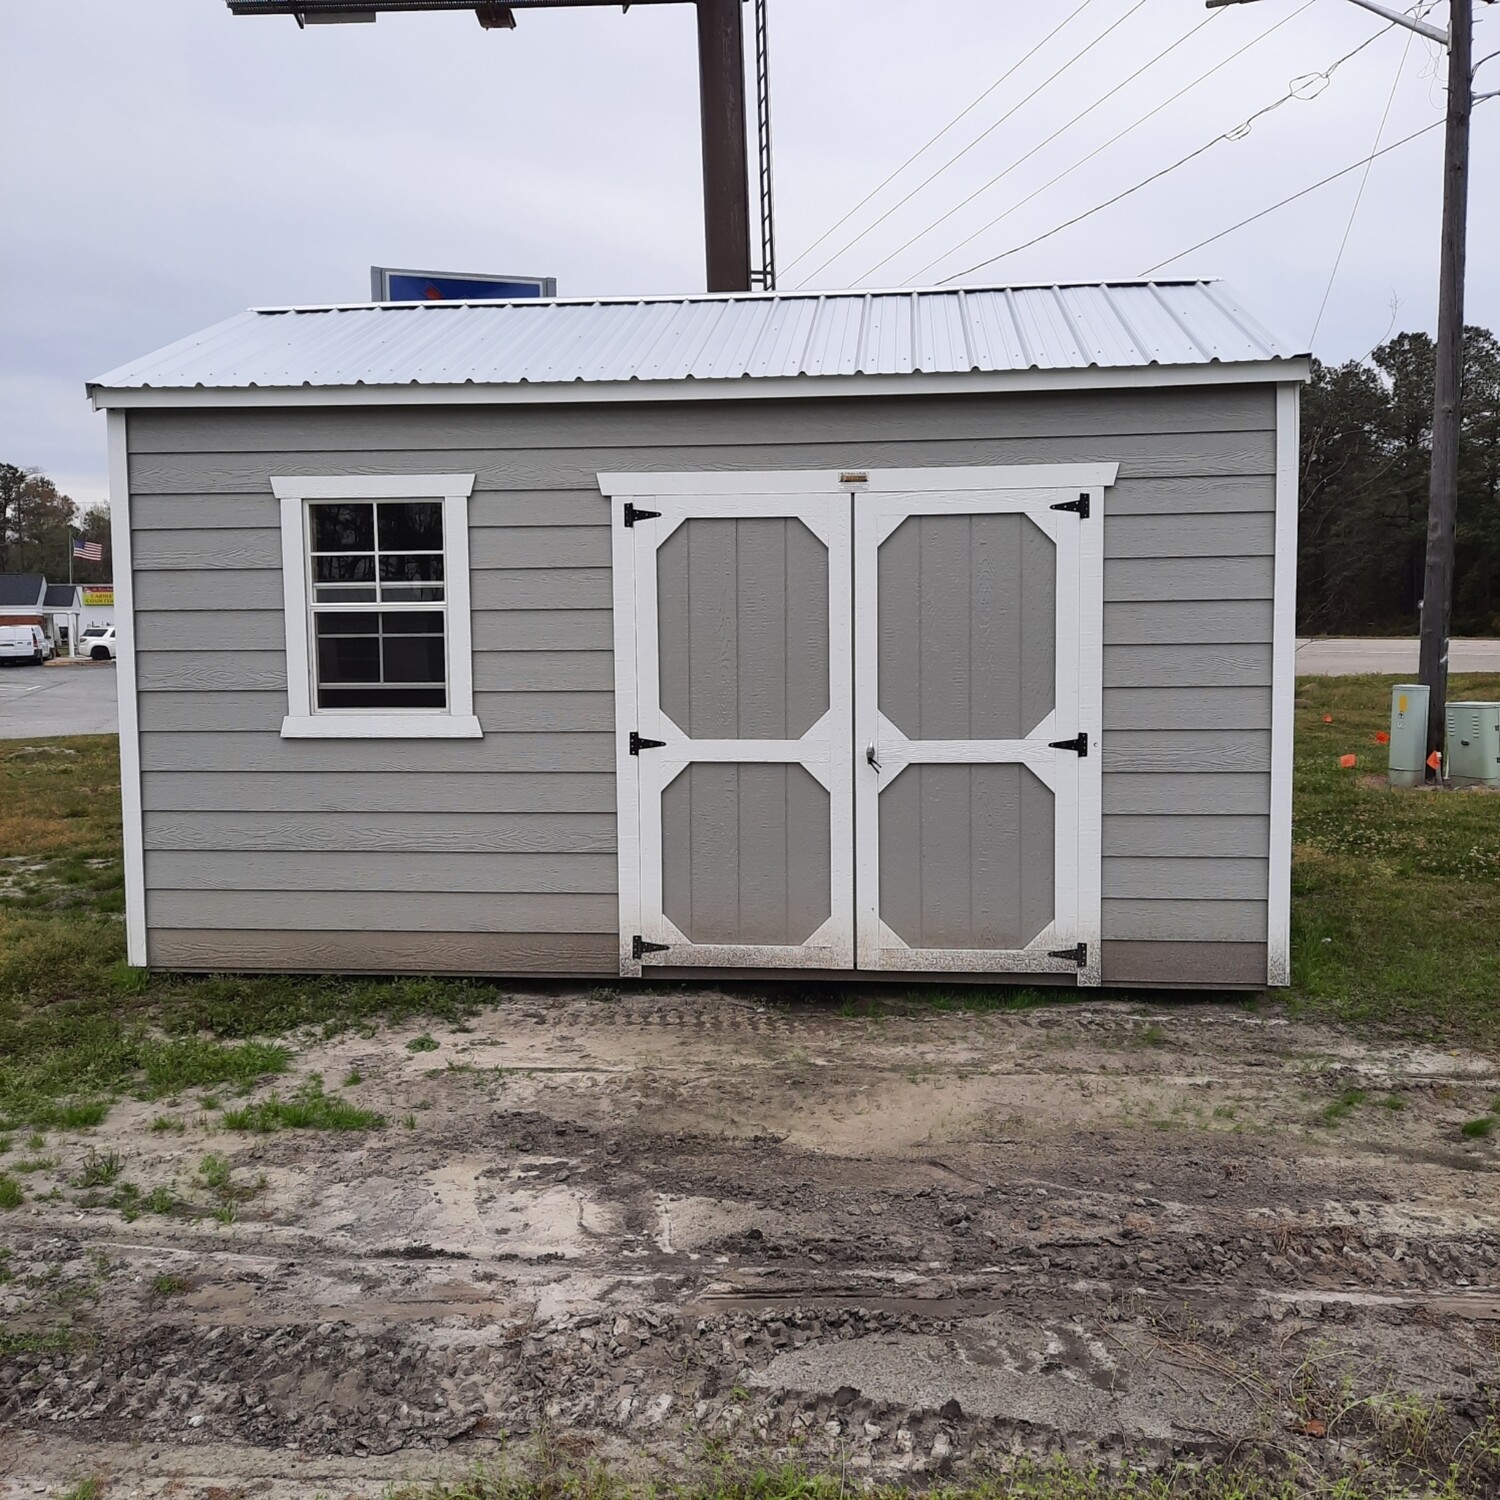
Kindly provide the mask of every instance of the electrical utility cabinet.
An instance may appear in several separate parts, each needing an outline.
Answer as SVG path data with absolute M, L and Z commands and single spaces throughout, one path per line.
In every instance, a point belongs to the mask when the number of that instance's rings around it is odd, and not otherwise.
M 1500 789 L 1500 702 L 1459 701 L 1447 703 L 1447 771 L 1450 784 L 1457 787 L 1476 786 Z

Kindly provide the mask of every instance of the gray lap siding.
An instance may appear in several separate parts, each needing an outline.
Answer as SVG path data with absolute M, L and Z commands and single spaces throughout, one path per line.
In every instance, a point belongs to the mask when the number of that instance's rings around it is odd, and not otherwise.
M 682 403 L 130 412 L 128 430 L 150 962 L 192 968 L 301 968 L 563 973 L 615 970 L 610 532 L 598 471 L 910 467 L 1118 460 L 1121 475 L 1105 498 L 1104 915 L 1106 982 L 1249 982 L 1266 941 L 1275 443 L 1274 387 L 1217 386 L 1119 393 Z M 486 737 L 476 741 L 282 741 L 286 686 L 278 510 L 271 475 L 475 472 L 470 518 L 475 707 Z

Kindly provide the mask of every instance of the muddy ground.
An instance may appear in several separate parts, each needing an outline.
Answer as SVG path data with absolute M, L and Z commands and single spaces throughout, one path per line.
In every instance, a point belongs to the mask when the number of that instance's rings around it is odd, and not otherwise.
M 665 995 L 517 995 L 414 1052 L 418 1027 L 306 1044 L 275 1088 L 284 1099 L 315 1071 L 333 1092 L 386 1117 L 373 1131 L 229 1132 L 199 1099 L 118 1105 L 98 1131 L 49 1137 L 21 1207 L 0 1216 L 3 1327 L 45 1343 L 0 1356 L 0 1496 L 30 1495 L 96 1473 L 116 1495 L 365 1495 L 548 1435 L 578 1456 L 681 1463 L 725 1451 L 839 1466 L 852 1476 L 956 1476 L 1014 1453 L 1272 1463 L 1289 1452 L 1324 1470 L 1459 1443 L 1500 1395 L 1500 1139 L 1462 1136 L 1500 1090 L 1495 1059 L 1374 1039 L 1239 1006 L 1060 1006 L 1017 1013 L 920 1011 L 875 1017 L 711 992 Z M 177 1207 L 130 1218 L 108 1206 L 122 1185 L 170 1188 Z M 77 1188 L 89 1158 L 106 1169 L 119 1156 L 114 1183 Z

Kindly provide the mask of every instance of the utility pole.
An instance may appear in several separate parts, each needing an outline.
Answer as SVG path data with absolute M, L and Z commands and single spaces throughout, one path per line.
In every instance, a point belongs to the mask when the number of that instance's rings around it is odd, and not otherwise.
M 1449 641 L 1456 542 L 1456 518 L 1461 410 L 1467 210 L 1473 73 L 1472 62 L 1473 0 L 1450 0 L 1449 57 L 1440 261 L 1440 283 L 1434 381 L 1434 407 L 1424 590 L 1420 629 L 1419 681 L 1429 687 L 1428 754 L 1441 753 L 1445 742 Z
M 707 290 L 711 292 L 749 291 L 751 287 L 748 154 L 742 0 L 696 0 L 698 42 Z
M 752 285 L 744 41 L 741 0 L 692 0 L 697 12 L 707 289 L 711 292 L 749 291 Z M 516 29 L 516 12 L 620 4 L 628 11 L 631 4 L 681 3 L 681 0 L 226 0 L 232 15 L 292 15 L 299 25 L 373 23 L 381 12 L 472 11 L 486 31 L 502 32 Z M 769 149 L 768 125 L 763 131 L 764 151 Z
M 1445 738 L 1449 643 L 1455 552 L 1463 345 L 1463 318 L 1470 138 L 1474 67 L 1472 61 L 1473 0 L 1451 0 L 1448 30 L 1373 0 L 1350 0 L 1357 5 L 1440 44 L 1448 50 L 1448 82 L 1431 459 L 1424 590 L 1420 624 L 1419 681 L 1429 688 L 1428 754 L 1442 753 Z M 1204 0 L 1209 9 L 1250 0 Z

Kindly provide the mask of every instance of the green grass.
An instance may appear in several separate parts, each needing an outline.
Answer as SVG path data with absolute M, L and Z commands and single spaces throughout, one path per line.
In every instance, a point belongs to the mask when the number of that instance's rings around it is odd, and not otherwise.
M 190 1283 L 187 1277 L 175 1274 L 161 1273 L 154 1277 L 151 1286 L 153 1294 L 160 1297 L 179 1295 L 189 1289 Z
M 1466 1122 L 1461 1128 L 1461 1133 L 1464 1137 L 1472 1139 L 1484 1139 L 1489 1137 L 1495 1130 L 1497 1122 L 1495 1115 L 1489 1115 Z
M 0 1209 L 13 1209 L 19 1207 L 24 1200 L 24 1193 L 19 1182 L 7 1173 L 0 1173 Z
M 223 1125 L 230 1130 L 270 1133 L 284 1129 L 315 1129 L 341 1131 L 366 1130 L 381 1127 L 385 1121 L 381 1115 L 325 1093 L 321 1077 L 314 1074 L 289 1098 L 283 1099 L 274 1093 L 268 1098 L 238 1110 L 226 1112 L 223 1117 Z
M 1322 1119 L 1329 1124 L 1336 1124 L 1366 1102 L 1367 1094 L 1365 1090 L 1354 1088 L 1348 1088 L 1343 1091 L 1338 1100 L 1326 1106 L 1322 1112 Z
M 505 992 L 484 982 L 259 975 L 186 976 L 129 969 L 123 962 L 118 758 L 112 736 L 0 744 L 0 860 L 28 868 L 0 905 L 0 1138 L 20 1130 L 80 1131 L 99 1125 L 116 1098 L 168 1099 L 198 1089 L 238 1092 L 287 1069 L 290 1053 L 281 1038 L 309 1026 L 325 1033 L 411 1021 L 457 1025 Z M 1500 1043 L 1500 840 L 1495 837 L 1500 801 L 1484 793 L 1395 793 L 1381 783 L 1386 754 L 1373 740 L 1388 718 L 1390 678 L 1300 678 L 1294 810 L 1293 1008 L 1354 1023 L 1388 1023 L 1409 1036 L 1490 1046 Z M 841 1007 L 848 1016 L 877 1018 L 901 1007 L 1004 1013 L 1069 1003 L 1070 992 L 1045 987 L 926 986 L 876 999 L 853 992 Z M 1458 675 L 1450 683 L 1454 697 L 1500 698 L 1500 675 Z M 277 1100 L 278 1110 L 230 1111 L 250 1128 L 284 1128 L 296 1102 Z M 843 998 L 826 987 L 802 987 L 795 993 L 822 1003 Z M 410 1044 L 415 1053 L 440 1045 L 426 1031 Z M 1336 764 L 1343 752 L 1361 757 L 1353 773 Z
M 424 1033 L 406 1042 L 407 1050 L 413 1053 L 423 1053 L 438 1050 L 440 1043 L 429 1034 Z
M 1293 1000 L 1302 1007 L 1349 1021 L 1392 1023 L 1410 1035 L 1494 1045 L 1500 1038 L 1500 945 L 1494 937 L 1500 929 L 1500 799 L 1486 793 L 1394 791 L 1383 784 L 1387 754 L 1373 736 L 1388 726 L 1391 677 L 1300 678 L 1298 683 L 1293 882 Z M 1449 681 L 1452 698 L 1500 699 L 1500 675 L 1459 674 Z M 1341 770 L 1337 758 L 1349 752 L 1360 757 L 1355 771 Z

